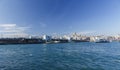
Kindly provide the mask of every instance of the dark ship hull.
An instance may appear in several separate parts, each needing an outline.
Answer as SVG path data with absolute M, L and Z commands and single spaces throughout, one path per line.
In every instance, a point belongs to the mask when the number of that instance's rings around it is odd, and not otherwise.
M 19 38 L 15 38 L 13 39 L 0 39 L 0 45 L 15 44 L 38 44 L 43 43 L 45 42 L 39 39 L 31 39 Z
M 87 40 L 72 40 L 72 42 L 90 42 Z

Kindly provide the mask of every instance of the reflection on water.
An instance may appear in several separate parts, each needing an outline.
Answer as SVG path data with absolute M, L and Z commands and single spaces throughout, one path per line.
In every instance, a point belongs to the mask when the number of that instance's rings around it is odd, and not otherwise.
M 72 43 L 54 44 L 45 44 L 21 45 L 0 45 L 0 70 L 120 70 L 120 43 L 116 42 L 112 42 L 114 43 L 105 43 L 101 44 L 97 43 Z

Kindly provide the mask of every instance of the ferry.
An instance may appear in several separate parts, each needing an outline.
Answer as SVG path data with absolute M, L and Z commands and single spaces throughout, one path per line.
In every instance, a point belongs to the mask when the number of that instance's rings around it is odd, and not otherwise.
M 110 43 L 112 41 L 104 39 L 98 39 L 100 40 L 96 41 L 96 43 Z

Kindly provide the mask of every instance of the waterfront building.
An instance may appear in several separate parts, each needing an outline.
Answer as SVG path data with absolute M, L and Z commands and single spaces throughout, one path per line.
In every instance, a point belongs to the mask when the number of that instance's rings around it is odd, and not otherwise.
M 43 38 L 42 39 L 46 41 L 49 41 L 53 38 L 51 36 L 43 35 Z

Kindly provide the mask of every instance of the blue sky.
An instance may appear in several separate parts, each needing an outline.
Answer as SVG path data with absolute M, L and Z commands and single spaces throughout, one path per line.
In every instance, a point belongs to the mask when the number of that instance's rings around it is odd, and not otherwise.
M 56 33 L 60 34 L 76 32 L 81 33 L 100 33 L 107 34 L 111 33 L 112 34 L 116 33 L 120 33 L 120 0 L 0 0 L 0 32 L 2 33 L 6 32 L 10 33 L 15 32 L 25 32 L 31 34 L 52 34 Z

